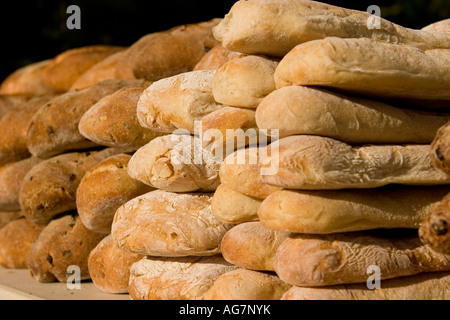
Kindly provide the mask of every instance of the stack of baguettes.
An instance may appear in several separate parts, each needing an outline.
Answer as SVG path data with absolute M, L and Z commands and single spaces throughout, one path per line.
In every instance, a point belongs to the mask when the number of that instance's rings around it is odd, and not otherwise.
M 221 257 L 219 244 L 222 236 L 232 225 L 219 222 L 211 213 L 209 204 L 218 182 L 218 164 L 200 148 L 202 161 L 188 162 L 193 140 L 190 124 L 223 106 L 213 101 L 210 87 L 214 66 L 231 57 L 232 53 L 220 49 L 211 28 L 219 23 L 220 18 L 201 23 L 181 26 L 144 36 L 129 47 L 89 47 L 68 51 L 51 60 L 26 67 L 15 72 L 2 83 L 2 148 L 1 159 L 5 165 L 0 172 L 2 210 L 10 210 L 1 214 L 0 247 L 0 263 L 7 268 L 28 268 L 35 279 L 41 282 L 66 281 L 72 276 L 80 280 L 91 278 L 98 288 L 108 293 L 128 293 L 134 299 L 199 299 L 219 275 L 236 268 Z M 158 113 L 154 124 L 145 125 L 145 119 L 150 119 L 150 112 Z M 180 134 L 171 134 L 175 128 L 188 129 Z M 179 144 L 190 146 L 185 150 L 177 150 Z M 153 100 L 161 104 L 153 106 Z
M 216 71 L 213 93 L 216 101 L 232 106 L 256 107 L 255 119 L 258 130 L 279 130 L 279 139 L 266 147 L 250 147 L 236 151 L 225 160 L 220 169 L 220 184 L 212 200 L 212 211 L 222 221 L 236 224 L 224 237 L 221 244 L 223 258 L 241 268 L 220 276 L 204 298 L 213 299 L 450 299 L 450 256 L 424 243 L 418 235 L 419 226 L 432 209 L 450 191 L 450 176 L 430 163 L 430 145 L 440 127 L 448 122 L 450 115 L 450 30 L 446 20 L 420 30 L 407 29 L 381 19 L 379 29 L 369 29 L 370 14 L 304 0 L 251 0 L 237 2 L 213 32 L 224 48 L 241 53 Z M 270 80 L 264 70 L 253 63 L 253 74 L 241 66 L 238 61 L 269 58 L 277 64 L 271 76 L 275 86 L 271 92 L 260 92 L 258 104 L 245 103 L 253 84 L 260 88 L 264 78 Z

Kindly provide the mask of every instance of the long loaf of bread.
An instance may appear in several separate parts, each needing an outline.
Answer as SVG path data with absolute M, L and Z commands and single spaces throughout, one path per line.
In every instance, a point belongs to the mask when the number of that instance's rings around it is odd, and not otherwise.
M 212 82 L 216 70 L 199 70 L 180 74 L 157 81 L 148 87 L 142 94 L 137 107 L 137 115 L 140 123 L 143 127 L 166 133 L 171 133 L 175 130 L 180 129 L 185 130 L 193 134 L 195 131 L 195 121 L 200 121 L 206 115 L 224 106 L 215 101 L 212 92 Z
M 138 83 L 134 86 L 126 87 L 117 91 L 110 95 L 104 97 L 92 106 L 81 118 L 78 125 L 79 132 L 86 138 L 100 145 L 111 147 L 129 148 L 131 150 L 136 150 L 157 137 L 163 134 L 143 127 L 139 123 L 136 112 L 137 104 L 143 91 L 148 87 L 149 83 L 143 82 Z
M 190 135 L 171 135 L 159 136 L 135 152 L 129 163 L 128 172 L 131 177 L 152 187 L 172 192 L 190 192 L 197 191 L 210 192 L 215 190 L 220 183 L 219 175 L 220 163 L 210 152 L 202 147 L 200 139 Z
M 381 145 L 353 146 L 330 138 L 315 136 L 298 135 L 280 139 L 277 147 L 273 147 L 269 156 L 260 158 L 260 169 L 265 168 L 276 167 L 278 171 L 271 174 L 261 175 L 261 179 L 264 183 L 285 188 L 311 190 L 357 188 L 372 188 L 392 184 L 419 185 L 444 185 L 450 183 L 450 176 L 432 167 L 429 154 L 430 145 Z
M 433 251 L 430 247 L 422 244 L 417 234 L 400 237 L 396 236 L 392 237 L 366 233 L 342 233 L 329 235 L 316 235 L 296 234 L 285 240 L 277 249 L 273 262 L 274 268 L 280 279 L 292 285 L 310 287 L 357 283 L 365 283 L 370 276 L 369 272 L 374 265 L 379 271 L 381 280 L 413 275 L 426 272 L 450 271 L 450 256 Z
M 225 223 L 231 223 L 236 224 L 258 220 L 258 210 L 262 204 L 262 199 L 251 197 L 238 192 L 221 183 L 215 191 L 211 201 L 211 211 L 219 220 Z
M 333 36 L 343 38 L 359 38 L 364 37 L 383 42 L 412 45 L 422 49 L 443 48 L 450 48 L 450 35 L 433 32 L 408 29 L 380 18 L 380 28 L 372 28 L 373 17 L 370 13 L 342 8 L 314 1 L 302 0 L 254 0 L 246 1 L 237 1 L 220 24 L 213 29 L 215 37 L 228 49 L 249 54 L 265 54 L 272 56 L 282 57 L 298 44 L 314 40 Z
M 215 73 L 213 81 L 213 94 L 216 101 L 223 104 L 236 107 L 257 108 L 262 99 L 267 95 L 276 89 L 274 74 L 279 60 L 269 58 L 264 56 L 246 55 L 242 55 L 234 58 L 222 65 Z
M 206 293 L 204 299 L 207 300 L 280 300 L 285 292 L 292 287 L 291 286 L 283 282 L 273 273 L 261 272 L 240 268 L 235 270 L 225 273 L 218 277 L 214 284 Z
M 212 286 L 218 277 L 227 272 L 237 269 L 238 268 L 228 263 L 220 256 L 206 257 L 162 258 L 158 257 L 147 257 L 133 264 L 130 268 L 130 275 L 129 292 L 131 299 L 136 300 L 203 300 L 205 294 Z
M 19 196 L 20 207 L 27 219 L 36 223 L 43 224 L 47 224 L 55 215 L 76 209 L 76 192 L 80 182 L 86 172 L 100 162 L 111 156 L 122 152 L 122 150 L 110 148 L 100 151 L 78 152 L 63 154 L 41 162 L 33 167 L 25 176 L 22 183 Z
M 208 193 L 189 193 L 179 194 L 156 190 L 130 200 L 120 207 L 115 214 L 111 232 L 115 242 L 121 249 L 131 252 L 144 255 L 171 257 L 194 256 L 206 256 L 217 255 L 221 253 L 220 243 L 223 236 L 233 225 L 221 223 L 211 212 L 210 205 L 212 194 Z
M 434 113 L 394 107 L 381 102 L 344 95 L 321 89 L 302 86 L 287 86 L 274 91 L 261 101 L 256 111 L 255 117 L 258 128 L 263 129 L 279 129 L 279 136 L 284 137 L 292 135 L 306 134 L 324 136 L 355 144 L 368 143 L 431 143 L 440 127 L 450 120 L 450 115 L 443 113 Z
M 374 97 L 386 98 L 430 100 L 437 100 L 446 101 L 447 105 L 450 98 L 450 93 L 448 89 L 450 85 L 450 49 L 439 49 L 424 51 L 412 46 L 383 43 L 364 38 L 356 39 L 345 39 L 332 37 L 321 40 L 311 41 L 297 46 L 280 61 L 275 72 L 275 79 L 277 88 L 289 85 L 313 85 L 333 88 L 356 94 Z
M 411 276 L 381 281 L 381 288 L 377 289 L 369 289 L 366 284 L 354 284 L 315 288 L 301 287 L 292 287 L 283 295 L 282 300 L 450 300 L 450 272 L 432 272 Z
M 290 236 L 289 232 L 278 231 L 265 228 L 258 222 L 246 222 L 235 226 L 224 235 L 221 245 L 223 257 L 229 262 L 240 267 L 253 270 L 268 271 L 274 271 L 273 260 L 279 246 Z
M 116 212 L 119 207 L 130 200 L 136 197 L 151 191 L 154 189 L 130 177 L 127 171 L 128 166 L 131 156 L 126 154 L 118 154 L 107 158 L 96 165 L 87 171 L 82 178 L 76 192 L 76 204 L 78 213 L 83 223 L 88 229 L 98 233 L 111 234 L 111 226 Z
M 409 228 L 418 229 L 424 218 L 430 214 L 434 205 L 450 192 L 450 187 L 399 187 L 395 186 L 372 189 L 346 190 L 316 190 L 312 191 L 296 190 L 282 190 L 269 195 L 261 204 L 258 211 L 259 222 L 267 228 L 298 233 L 324 234 L 386 228 Z
M 419 235 L 423 243 L 429 246 L 434 250 L 441 253 L 450 254 L 450 193 L 442 198 L 442 200 L 433 205 L 431 211 L 423 220 L 420 226 Z

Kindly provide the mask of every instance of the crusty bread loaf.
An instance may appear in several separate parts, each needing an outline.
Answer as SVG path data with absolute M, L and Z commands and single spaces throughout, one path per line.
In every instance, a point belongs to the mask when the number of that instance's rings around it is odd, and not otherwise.
M 76 209 L 76 192 L 79 184 L 85 173 L 100 162 L 113 155 L 123 152 L 122 150 L 113 148 L 100 151 L 78 152 L 63 154 L 41 162 L 33 167 L 25 176 L 22 183 L 19 196 L 20 207 L 27 219 L 40 224 L 46 224 L 54 217 L 59 214 Z
M 301 86 L 289 86 L 278 89 L 267 96 L 259 105 L 256 111 L 256 123 L 260 129 L 279 129 L 279 137 L 301 134 L 307 134 L 324 136 L 351 143 L 431 143 L 440 127 L 450 120 L 450 115 L 445 113 L 433 113 L 395 107 L 373 100 L 369 100 L 351 96 L 344 95 L 321 89 Z
M 0 94 L 0 120 L 9 112 L 16 107 L 22 105 L 30 99 L 34 97 L 35 96 L 30 95 L 18 94 Z
M 31 169 L 42 161 L 40 158 L 31 157 L 26 159 L 15 162 L 9 163 L 1 167 L 0 168 L 0 210 L 9 211 L 16 211 L 20 210 L 19 196 L 22 183 L 25 176 Z
M 221 183 L 234 190 L 245 195 L 261 199 L 265 198 L 270 194 L 281 189 L 281 188 L 263 183 L 260 174 L 260 158 L 259 149 L 256 147 L 252 147 L 238 150 L 225 158 L 220 167 L 219 174 Z
M 139 79 L 145 79 L 151 81 L 155 81 L 181 73 L 192 71 L 195 66 L 205 54 L 219 43 L 212 35 L 212 28 L 219 23 L 222 19 L 211 19 L 213 20 L 198 23 L 179 26 L 167 31 L 164 35 L 149 42 L 141 49 L 134 59 L 133 70 L 134 76 Z
M 0 229 L 0 265 L 7 268 L 22 269 L 26 269 L 28 265 L 28 254 L 35 240 L 44 228 L 44 226 L 38 225 L 23 218 L 11 221 Z
M 275 79 L 277 88 L 289 85 L 315 85 L 338 89 L 355 94 L 373 97 L 390 98 L 390 97 L 399 98 L 425 100 L 439 100 L 450 101 L 450 49 L 439 49 L 424 51 L 412 46 L 383 43 L 364 38 L 356 39 L 344 39 L 332 37 L 321 40 L 315 40 L 299 45 L 292 50 L 280 61 L 275 72 Z M 450 36 L 443 33 L 431 32 L 445 36 L 450 40 Z
M 220 256 L 206 257 L 162 258 L 158 257 L 147 257 L 133 264 L 130 269 L 130 277 L 129 292 L 131 299 L 136 300 L 203 300 L 205 294 L 215 281 L 220 275 L 235 269 L 236 267 L 228 263 Z
M 280 279 L 287 283 L 297 286 L 305 286 L 310 287 L 357 283 L 364 283 L 368 280 L 370 267 L 375 265 L 380 271 L 380 280 L 390 279 L 418 274 L 424 272 L 448 271 L 450 267 L 450 256 L 434 252 L 431 248 L 421 243 L 416 233 L 412 235 L 399 237 L 395 236 L 380 235 L 373 232 L 371 233 L 345 233 L 325 235 L 313 235 L 299 234 L 293 235 L 284 241 L 278 248 L 273 261 L 274 268 Z
M 65 282 L 71 277 L 74 270 L 67 269 L 74 266 L 78 267 L 78 280 L 85 280 L 90 278 L 88 266 L 88 257 L 90 253 L 105 236 L 104 234 L 96 233 L 85 228 L 78 216 L 74 213 L 72 214 L 67 214 L 51 221 L 41 232 L 31 248 L 28 257 L 28 268 L 33 278 L 38 281 L 46 283 L 58 281 Z
M 131 177 L 152 187 L 172 192 L 190 192 L 197 191 L 210 192 L 215 190 L 220 183 L 219 174 L 220 162 L 216 160 L 208 150 L 202 148 L 200 139 L 190 135 L 166 135 L 156 138 L 135 152 L 129 164 L 128 172 Z
M 27 147 L 32 155 L 42 158 L 48 158 L 65 152 L 89 149 L 99 145 L 87 139 L 80 134 L 78 127 L 79 122 L 84 113 L 88 110 L 103 97 L 111 94 L 124 87 L 134 85 L 136 81 L 105 80 L 93 86 L 77 91 L 73 91 L 65 93 L 53 99 L 35 113 L 31 120 L 27 134 Z
M 79 77 L 77 79 L 72 85 L 69 90 L 70 91 L 83 89 L 93 85 L 104 80 L 113 79 L 117 79 L 116 74 L 116 66 L 118 62 L 123 56 L 126 50 L 125 47 L 124 49 L 113 54 L 101 60 L 90 68 Z
M 34 114 L 55 96 L 41 96 L 35 97 L 9 111 L 0 121 L 0 164 L 15 161 L 29 157 L 30 153 L 27 146 L 27 133 L 29 125 Z
M 94 45 L 78 48 L 70 49 L 63 52 L 53 58 L 48 66 L 44 70 L 42 76 L 44 84 L 50 88 L 57 92 L 65 92 L 69 91 L 74 82 L 88 70 L 97 63 L 111 55 L 120 51 L 124 50 L 125 47 L 105 45 Z
M 223 159 L 230 154 L 239 149 L 247 146 L 267 143 L 268 139 L 264 133 L 259 131 L 255 119 L 255 110 L 243 108 L 230 107 L 226 106 L 215 111 L 205 116 L 201 120 L 202 140 L 202 144 L 206 149 L 210 150 L 215 157 L 221 157 Z
M 258 220 L 258 210 L 263 200 L 257 198 L 251 197 L 235 191 L 226 185 L 221 184 L 217 188 L 211 200 L 211 211 L 217 219 L 225 223 L 238 224 Z
M 279 60 L 263 56 L 249 55 L 242 55 L 232 59 L 216 70 L 213 81 L 213 91 L 214 99 L 218 102 L 227 105 L 238 107 L 257 108 L 263 98 L 276 89 L 274 77 L 275 70 L 278 64 Z
M 450 48 L 450 37 L 444 34 L 437 34 L 433 32 L 408 29 L 380 18 L 380 27 L 372 28 L 373 17 L 370 13 L 342 8 L 314 1 L 302 0 L 254 0 L 246 1 L 243 0 L 236 2 L 224 19 L 213 31 L 216 38 L 228 49 L 249 54 L 265 54 L 272 56 L 282 57 L 298 44 L 314 40 L 332 36 L 344 38 L 358 38 L 365 37 L 375 40 L 397 44 L 407 44 L 426 49 L 437 48 Z
M 149 83 L 144 82 L 133 86 L 121 89 L 110 95 L 104 97 L 90 108 L 81 118 L 78 127 L 81 134 L 86 138 L 98 144 L 113 147 L 127 147 L 132 150 L 136 150 L 152 140 L 156 137 L 163 134 L 143 127 L 138 122 L 136 110 L 138 101 L 143 91 L 148 87 Z
M 21 218 L 24 217 L 23 213 L 20 211 L 0 211 L 0 229 L 10 222 Z
M 434 205 L 450 192 L 450 187 L 401 187 L 396 186 L 373 189 L 347 190 L 317 190 L 311 191 L 295 190 L 282 190 L 269 195 L 262 203 L 258 212 L 260 223 L 267 228 L 298 233 L 323 234 L 387 228 L 407 228 L 418 229 L 424 218 L 429 215 Z
M 441 253 L 450 254 L 450 193 L 442 198 L 442 200 L 433 205 L 431 211 L 423 220 L 419 229 L 419 234 L 421 241 L 429 246 L 434 250 Z
M 118 248 L 113 240 L 111 235 L 108 235 L 100 241 L 94 249 L 90 253 L 88 257 L 88 268 L 90 277 L 95 286 L 99 289 L 104 292 L 113 294 L 128 293 L 128 287 L 130 276 L 130 268 L 132 264 L 142 259 L 144 256 L 139 255 L 127 252 Z
M 381 288 L 369 289 L 366 284 L 354 284 L 315 288 L 301 287 L 292 287 L 283 295 L 282 300 L 397 300 L 450 300 L 450 272 L 433 272 L 418 275 L 387 280 L 382 281 Z
M 117 210 L 112 227 L 112 235 L 119 248 L 131 252 L 144 255 L 170 257 L 191 256 L 208 256 L 220 254 L 220 243 L 224 234 L 233 226 L 221 223 L 211 212 L 210 205 L 212 194 L 208 193 L 191 193 L 179 194 L 167 192 L 160 190 L 156 190 L 132 199 Z
M 422 28 L 422 30 L 427 31 L 442 32 L 446 33 L 450 33 L 450 19 L 443 19 L 445 20 L 438 21 L 429 25 L 425 26 L 427 27 Z
M 431 144 L 431 148 L 430 153 L 431 163 L 434 168 L 443 172 L 450 174 L 450 121 L 449 121 L 441 127 L 440 127 L 435 136 Z
M 52 93 L 54 93 L 54 90 L 46 85 L 43 80 L 43 71 L 50 65 L 51 61 L 50 59 L 28 64 L 18 69 L 8 76 L 0 85 L 0 94 L 5 95 L 42 95 Z
M 214 282 L 214 284 L 206 293 L 203 300 L 280 300 L 285 292 L 292 287 L 291 286 L 281 281 L 274 273 L 262 272 L 240 268 L 223 274 Z
M 224 106 L 214 100 L 212 92 L 212 81 L 214 76 L 215 70 L 201 70 L 184 73 L 156 81 L 143 92 L 137 106 L 137 115 L 140 123 L 143 127 L 166 133 L 171 133 L 177 129 L 183 129 L 194 134 L 195 125 L 195 121 L 199 121 L 206 115 Z
M 260 158 L 260 170 L 271 166 L 279 168 L 277 172 L 270 175 L 262 175 L 261 179 L 264 183 L 290 189 L 319 190 L 323 189 L 372 188 L 392 184 L 417 185 L 444 185 L 450 183 L 450 176 L 432 167 L 429 154 L 430 145 L 379 145 L 353 146 L 340 141 L 329 138 L 316 136 L 298 135 L 280 139 L 278 147 L 272 148 L 270 156 Z
M 214 47 L 204 55 L 196 65 L 192 71 L 207 70 L 216 70 L 220 67 L 225 63 L 234 57 L 242 55 L 241 53 L 231 51 L 219 44 Z
M 125 50 L 123 54 L 119 59 L 116 65 L 115 78 L 125 80 L 132 80 L 136 79 L 133 69 L 136 58 L 139 54 L 142 49 L 146 47 L 146 45 L 166 35 L 172 29 L 165 31 L 150 33 L 143 36 L 136 41 L 129 47 Z
M 87 171 L 81 180 L 76 193 L 76 204 L 78 213 L 84 225 L 92 231 L 107 234 L 111 233 L 111 227 L 116 210 L 123 204 L 136 197 L 153 190 L 153 188 L 131 178 L 127 173 L 128 163 L 132 156 L 125 154 L 116 154 L 102 161 Z
M 258 222 L 246 222 L 235 226 L 224 235 L 221 245 L 223 257 L 229 262 L 240 267 L 253 270 L 270 271 L 274 271 L 273 260 L 279 246 L 290 236 L 289 232 L 278 231 L 265 228 Z

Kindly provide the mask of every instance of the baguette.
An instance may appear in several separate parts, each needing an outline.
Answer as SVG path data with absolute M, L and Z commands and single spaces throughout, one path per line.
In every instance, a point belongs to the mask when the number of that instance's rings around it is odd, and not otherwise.
M 306 191 L 282 190 L 269 195 L 262 203 L 258 212 L 260 223 L 267 228 L 298 233 L 321 234 L 380 229 L 405 228 L 418 229 L 424 218 L 429 215 L 434 205 L 450 192 L 450 188 L 444 187 L 384 187 L 379 189 Z
M 291 234 L 287 232 L 272 230 L 265 228 L 258 222 L 248 222 L 237 225 L 227 232 L 223 237 L 221 245 L 223 257 L 229 262 L 237 266 L 253 270 L 266 271 L 274 271 L 273 260 L 278 248 Z
M 354 284 L 315 288 L 299 287 L 292 287 L 283 295 L 282 300 L 450 300 L 450 272 L 441 272 L 437 273 L 433 272 L 383 281 L 380 289 L 368 289 L 367 284 Z
M 242 54 L 228 50 L 219 44 L 214 47 L 203 56 L 193 69 L 193 71 L 206 70 L 216 70 L 221 67 L 224 63 L 237 56 L 241 56 Z
M 376 101 L 348 96 L 321 89 L 299 86 L 288 86 L 277 90 L 268 95 L 259 105 L 255 115 L 257 126 L 261 129 L 279 129 L 279 137 L 286 137 L 292 135 L 306 134 L 324 136 L 351 143 L 359 144 L 366 143 L 410 143 L 427 144 L 432 142 L 439 128 L 450 120 L 450 114 L 426 112 L 395 107 Z
M 425 272 L 450 271 L 450 256 L 434 252 L 430 247 L 422 244 L 417 234 L 399 237 L 380 236 L 374 233 L 346 233 L 327 235 L 312 235 L 300 234 L 294 235 L 285 240 L 278 248 L 273 261 L 274 269 L 281 280 L 295 286 L 310 287 L 357 283 L 364 283 L 369 279 L 368 271 L 370 266 L 376 266 L 380 272 L 380 280 L 409 276 Z
M 225 158 L 226 156 L 243 147 L 264 143 L 262 137 L 267 141 L 267 137 L 258 129 L 255 119 L 255 110 L 242 108 L 231 107 L 225 106 L 205 116 L 201 119 L 202 141 L 203 148 L 210 150 L 215 157 L 220 157 Z
M 8 112 L 0 121 L 0 164 L 21 160 L 29 157 L 30 153 L 27 146 L 27 132 L 33 116 L 37 113 L 39 109 L 47 104 L 55 96 L 45 96 L 35 97 Z
M 0 94 L 5 95 L 28 95 L 32 96 L 39 95 L 52 94 L 56 91 L 44 84 L 43 75 L 43 71 L 50 65 L 51 61 L 50 59 L 32 63 L 24 66 L 18 69 L 8 76 L 0 85 Z
M 102 291 L 108 293 L 113 294 L 128 293 L 128 287 L 130 276 L 130 268 L 132 264 L 142 259 L 144 256 L 139 255 L 127 252 L 118 248 L 113 240 L 111 235 L 108 235 L 100 241 L 94 249 L 90 253 L 88 257 L 88 268 L 91 279 L 95 286 Z
M 441 253 L 450 254 L 450 194 L 448 194 L 442 198 L 442 200 L 434 204 L 431 211 L 423 220 L 419 230 L 419 235 L 422 242 L 430 247 L 434 250 Z
M 22 183 L 25 176 L 33 167 L 39 164 L 43 160 L 33 157 L 15 162 L 10 163 L 4 166 L 0 167 L 0 210 L 9 211 L 16 211 L 20 210 L 19 196 Z
M 278 187 L 263 183 L 260 174 L 260 155 L 259 148 L 253 147 L 244 149 L 240 149 L 226 157 L 219 170 L 220 182 L 235 191 L 254 198 L 263 199 L 272 193 L 282 189 Z
M 450 174 L 450 120 L 445 124 L 439 128 L 431 144 L 430 157 L 432 166 L 437 170 L 441 171 L 445 173 Z
M 285 292 L 292 287 L 291 286 L 281 281 L 277 276 L 271 273 L 260 272 L 241 268 L 223 274 L 217 278 L 213 285 L 206 293 L 203 300 L 280 300 Z
M 149 81 L 155 81 L 178 74 L 191 71 L 203 56 L 210 50 L 220 43 L 212 36 L 212 28 L 219 23 L 222 19 L 211 19 L 213 20 L 193 24 L 183 25 L 167 31 L 165 35 L 150 42 L 143 47 L 136 56 L 133 65 L 133 72 L 135 77 L 139 79 L 145 79 Z
M 88 258 L 89 254 L 106 235 L 97 233 L 86 229 L 77 215 L 73 214 L 67 214 L 51 221 L 41 232 L 31 248 L 28 257 L 28 268 L 31 275 L 36 281 L 46 283 L 58 281 L 61 282 L 66 282 L 72 275 L 73 270 L 69 268 L 75 266 L 79 269 L 77 275 L 79 280 L 83 280 L 90 279 L 88 264 Z
M 90 68 L 79 77 L 77 79 L 72 85 L 69 90 L 70 91 L 78 90 L 86 88 L 104 80 L 113 79 L 117 79 L 116 74 L 116 67 L 118 62 L 123 56 L 126 49 L 124 49 L 113 54 L 101 60 Z
M 144 91 L 138 103 L 137 110 L 137 114 L 140 124 L 146 128 L 166 133 L 171 133 L 175 130 L 180 129 L 186 130 L 190 133 L 195 133 L 195 121 L 200 121 L 206 115 L 224 106 L 214 100 L 212 92 L 212 81 L 214 76 L 215 70 L 202 70 L 189 72 L 166 78 L 155 82 Z
M 7 225 L 10 222 L 24 217 L 23 213 L 20 211 L 0 211 L 0 229 Z
M 357 146 L 353 147 L 343 142 L 325 137 L 298 135 L 280 139 L 278 147 L 271 151 L 270 156 L 262 157 L 260 170 L 278 166 L 278 171 L 270 175 L 261 175 L 261 179 L 264 183 L 284 188 L 310 190 L 357 188 L 373 188 L 391 184 L 414 185 L 428 186 L 449 184 L 450 176 L 432 167 L 429 154 L 430 145 L 377 145 Z
M 106 149 L 101 151 L 77 152 L 64 154 L 41 162 L 33 167 L 25 176 L 22 183 L 19 195 L 19 199 L 20 207 L 26 218 L 33 222 L 40 224 L 46 224 L 58 214 L 76 209 L 76 192 L 80 182 L 86 172 L 103 160 L 115 154 L 123 152 L 119 149 Z
M 426 31 L 443 32 L 448 34 L 449 32 L 450 34 L 450 19 L 446 19 L 444 20 L 438 21 L 427 26 L 421 29 L 421 30 Z
M 53 58 L 48 66 L 43 71 L 42 78 L 45 85 L 57 92 L 65 92 L 69 91 L 74 82 L 88 70 L 93 66 L 107 57 L 124 49 L 125 47 L 104 45 L 93 45 L 84 47 L 67 50 Z
M 237 268 L 228 263 L 220 256 L 214 256 L 212 257 L 195 257 L 171 258 L 147 257 L 133 264 L 130 269 L 130 277 L 129 292 L 132 300 L 203 300 L 205 294 L 219 276 Z
M 200 140 L 196 137 L 188 135 L 167 135 L 156 138 L 135 152 L 129 163 L 128 172 L 131 177 L 152 187 L 171 192 L 192 192 L 196 191 L 211 192 L 215 190 L 220 183 L 219 174 L 220 163 L 216 160 L 208 150 L 202 148 Z
M 314 85 L 328 87 L 359 95 L 364 95 L 368 97 L 446 101 L 447 107 L 450 99 L 450 50 L 439 49 L 424 51 L 412 46 L 397 44 L 389 44 L 362 38 L 358 39 L 344 39 L 332 37 L 321 40 L 312 41 L 299 45 L 292 50 L 280 61 L 274 75 L 277 88 L 290 85 Z M 432 34 L 446 35 L 450 41 L 450 35 L 434 32 Z
M 86 138 L 100 145 L 104 145 L 110 147 L 121 147 L 136 150 L 152 140 L 158 136 L 163 134 L 149 129 L 141 127 L 137 118 L 136 110 L 138 101 L 142 93 L 148 85 L 145 82 L 136 86 L 126 87 L 121 89 L 110 95 L 104 97 L 90 108 L 81 118 L 78 127 L 81 134 Z
M 88 170 L 83 177 L 77 189 L 76 196 L 76 205 L 79 216 L 86 228 L 95 232 L 109 234 L 111 233 L 111 227 L 116 210 L 123 204 L 136 197 L 153 190 L 154 189 L 131 178 L 127 172 L 128 163 L 132 156 L 125 154 L 118 154 L 107 158 Z
M 225 185 L 221 184 L 217 188 L 211 200 L 211 211 L 217 219 L 224 223 L 240 224 L 245 222 L 258 221 L 258 210 L 261 205 L 262 200 L 239 193 Z
M 6 268 L 19 269 L 26 269 L 28 265 L 28 254 L 35 240 L 44 228 L 44 226 L 38 225 L 23 218 L 19 218 L 10 222 L 0 229 L 0 265 Z
M 112 227 L 112 235 L 119 248 L 131 252 L 144 255 L 167 257 L 198 256 L 206 256 L 217 255 L 221 253 L 220 242 L 225 232 L 230 229 L 233 225 L 224 224 L 215 218 L 210 210 L 210 205 L 212 194 L 202 193 L 196 193 L 176 194 L 160 190 L 156 190 L 131 200 L 119 208 L 115 215 Z
M 440 48 L 450 48 L 450 37 L 445 34 L 441 34 L 425 31 L 408 29 L 380 18 L 380 28 L 371 28 L 370 22 L 373 17 L 370 13 L 342 8 L 314 1 L 300 0 L 254 0 L 246 1 L 242 0 L 236 2 L 220 24 L 213 29 L 214 36 L 229 50 L 251 54 L 265 54 L 271 56 L 282 57 L 298 44 L 331 36 L 343 38 L 358 38 L 365 37 L 370 39 L 389 43 L 413 45 L 419 48 L 427 49 Z
M 278 64 L 279 60 L 263 56 L 247 55 L 242 55 L 232 59 L 216 70 L 213 81 L 213 94 L 216 101 L 223 104 L 238 107 L 257 108 L 263 98 L 276 89 L 274 77 L 275 70 Z
M 32 118 L 28 128 L 27 137 L 27 146 L 31 154 L 37 157 L 46 159 L 65 152 L 83 150 L 98 147 L 96 143 L 87 139 L 81 135 L 78 129 L 79 122 L 83 115 L 96 103 L 102 98 L 113 93 L 122 88 L 133 85 L 137 82 L 132 81 L 110 80 L 105 80 L 95 85 L 82 90 L 68 92 L 53 99 L 37 111 Z

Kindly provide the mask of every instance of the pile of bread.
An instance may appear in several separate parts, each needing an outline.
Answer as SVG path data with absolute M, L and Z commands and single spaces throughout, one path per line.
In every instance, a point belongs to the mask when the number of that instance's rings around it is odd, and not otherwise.
M 369 28 L 370 14 L 306 0 L 238 0 L 225 17 L 143 36 L 129 47 L 95 46 L 69 50 L 54 58 L 19 69 L 2 82 L 0 96 L 0 265 L 7 268 L 27 268 L 38 282 L 67 282 L 78 269 L 80 280 L 91 279 L 101 292 L 129 294 L 132 300 L 211 299 L 243 300 L 296 299 L 450 299 L 450 24 L 448 19 L 419 30 L 408 29 L 380 19 L 380 28 Z

